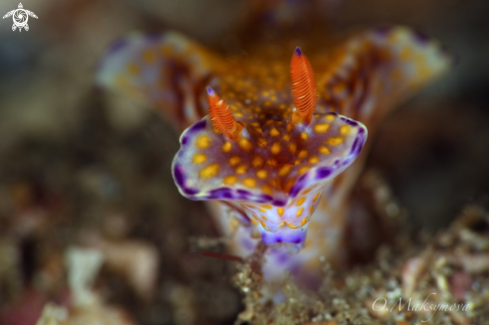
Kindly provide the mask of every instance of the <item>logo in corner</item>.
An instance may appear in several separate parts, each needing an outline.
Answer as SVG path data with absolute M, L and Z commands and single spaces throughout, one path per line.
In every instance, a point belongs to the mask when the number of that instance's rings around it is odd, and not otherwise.
M 18 29 L 20 33 L 23 28 L 27 31 L 29 30 L 29 27 L 27 23 L 28 21 L 28 16 L 38 19 L 38 16 L 31 11 L 23 9 L 23 7 L 22 3 L 19 3 L 18 8 L 9 12 L 3 16 L 3 19 L 13 16 L 13 21 L 12 30 L 15 31 L 18 27 Z

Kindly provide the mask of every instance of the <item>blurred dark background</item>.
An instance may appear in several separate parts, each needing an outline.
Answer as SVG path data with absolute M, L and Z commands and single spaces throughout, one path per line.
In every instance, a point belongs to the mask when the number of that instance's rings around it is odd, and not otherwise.
M 47 300 L 62 301 L 65 290 L 64 252 L 69 245 L 89 245 L 97 247 L 117 243 L 156 252 L 159 271 L 150 291 L 147 284 L 127 284 L 127 264 L 102 269 L 102 279 L 97 284 L 107 301 L 123 306 L 139 324 L 230 324 L 241 307 L 238 294 L 229 284 L 228 265 L 224 261 L 204 258 L 192 252 L 192 237 L 219 237 L 202 204 L 185 200 L 174 187 L 170 172 L 171 159 L 178 148 L 178 136 L 169 125 L 148 107 L 105 93 L 93 85 L 97 63 L 111 42 L 134 31 L 162 32 L 166 30 L 177 30 L 219 51 L 239 46 L 254 16 L 254 1 L 226 0 L 137 1 L 133 0 L 45 0 L 23 2 L 24 8 L 33 11 L 40 19 L 29 18 L 30 31 L 12 32 L 12 18 L 0 19 L 0 324 L 10 324 L 21 315 L 35 314 Z M 389 24 L 405 24 L 440 40 L 458 60 L 452 71 L 392 114 L 375 139 L 367 167 L 380 170 L 414 225 L 433 231 L 449 222 L 467 203 L 487 204 L 489 200 L 489 29 L 489 2 L 449 0 L 319 0 L 309 2 L 318 8 L 326 39 L 357 28 Z M 18 0 L 3 0 L 0 5 L 2 15 L 18 7 Z M 291 20 L 297 13 L 285 13 Z M 18 312 L 23 305 L 28 311 Z

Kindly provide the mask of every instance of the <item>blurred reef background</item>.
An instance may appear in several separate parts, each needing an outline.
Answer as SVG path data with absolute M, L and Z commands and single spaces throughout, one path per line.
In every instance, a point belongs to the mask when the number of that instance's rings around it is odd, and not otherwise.
M 177 324 L 232 324 L 244 307 L 239 290 L 230 281 L 236 266 L 229 261 L 201 256 L 199 250 L 224 251 L 218 232 L 202 203 L 188 201 L 178 193 L 170 173 L 171 160 L 178 149 L 178 134 L 155 112 L 141 104 L 103 92 L 93 84 L 98 62 L 113 41 L 135 31 L 154 33 L 176 30 L 222 53 L 241 51 L 242 45 L 253 41 L 254 32 L 275 41 L 274 23 L 294 28 L 293 22 L 313 6 L 316 10 L 314 23 L 300 27 L 324 34 L 325 44 L 353 30 L 386 24 L 407 25 L 441 41 L 458 60 L 452 71 L 392 114 L 375 139 L 366 170 L 376 170 L 388 185 L 405 219 L 425 239 L 446 228 L 467 204 L 489 207 L 489 19 L 489 1 L 463 0 L 327 0 L 305 1 L 298 11 L 291 11 L 272 5 L 267 10 L 280 18 L 257 25 L 257 2 L 240 0 L 166 0 L 120 1 L 44 0 L 23 2 L 24 8 L 34 12 L 40 19 L 29 18 L 30 31 L 13 32 L 11 18 L 0 20 L 0 325 L 34 325 L 48 301 L 66 306 L 73 297 L 73 284 L 68 273 L 75 257 L 85 261 L 80 265 L 92 265 L 97 276 L 81 275 L 99 294 L 95 299 L 113 307 L 115 323 L 150 325 Z M 0 4 L 0 14 L 18 7 L 17 1 L 4 0 Z

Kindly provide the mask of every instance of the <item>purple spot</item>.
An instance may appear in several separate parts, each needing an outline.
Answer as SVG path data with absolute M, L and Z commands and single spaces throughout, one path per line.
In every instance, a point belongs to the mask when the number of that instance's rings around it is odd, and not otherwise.
M 108 54 L 112 54 L 120 50 L 126 46 L 127 44 L 127 40 L 125 39 L 119 39 L 111 44 L 108 51 Z
M 328 167 L 324 167 L 326 168 L 322 168 L 318 169 L 316 178 L 317 177 L 319 179 L 323 179 L 330 176 L 332 173 L 332 169 Z
M 359 124 L 355 121 L 348 119 L 347 120 L 346 118 L 345 123 L 353 127 L 357 127 L 358 125 Z
M 360 143 L 357 149 L 357 150 L 356 154 L 359 155 L 362 149 L 365 142 L 363 140 L 362 143 Z
M 357 136 L 354 141 L 354 142 L 350 151 L 350 153 L 356 153 L 357 149 L 357 147 L 359 144 L 359 136 Z
M 175 166 L 174 171 L 174 177 L 176 182 L 179 187 L 183 187 L 184 185 L 184 175 L 181 167 L 179 166 Z
M 250 192 L 246 190 L 239 189 L 238 188 L 237 193 L 242 195 L 247 196 L 251 195 L 251 193 Z
M 227 199 L 231 199 L 232 197 L 232 192 L 230 188 L 220 188 L 218 189 L 217 189 L 210 191 L 209 199 L 223 199 L 223 198 Z
M 262 194 L 261 193 L 260 198 L 263 200 L 267 202 L 268 202 L 273 200 L 272 196 L 264 194 Z
M 151 43 L 155 43 L 160 42 L 162 38 L 161 34 L 156 34 L 152 33 L 154 34 L 148 34 L 146 35 L 146 39 Z
M 304 185 L 303 183 L 296 183 L 291 189 L 289 194 L 291 198 L 295 198 L 299 192 L 303 189 Z
M 191 196 L 195 195 L 196 194 L 200 192 L 196 189 L 189 188 L 185 187 L 183 187 L 182 190 L 186 195 Z
M 391 31 L 391 27 L 387 26 L 380 26 L 382 27 L 377 27 L 374 31 L 377 35 L 385 37 Z
M 281 200 L 275 200 L 271 203 L 275 206 L 277 206 L 281 207 L 286 205 L 286 202 Z
M 278 263 L 283 264 L 285 264 L 289 259 L 289 255 L 287 254 L 281 254 L 280 256 L 279 254 L 277 261 L 278 259 Z
M 302 55 L 302 53 L 300 47 L 297 46 L 294 52 L 296 52 L 294 53 L 300 56 Z
M 297 244 L 301 243 L 302 239 L 301 241 L 301 238 L 298 238 L 294 240 L 293 243 Z
M 414 31 L 413 33 L 417 41 L 421 44 L 425 44 L 429 42 L 430 38 L 425 34 L 419 31 Z
M 342 167 L 349 165 L 352 161 L 354 159 L 345 159 L 341 164 Z
M 186 134 L 182 139 L 181 143 L 183 144 L 181 145 L 186 145 L 188 142 L 188 137 Z
M 215 94 L 214 90 L 209 86 L 206 86 L 206 90 L 209 96 L 210 94 L 211 96 Z
M 365 129 L 364 128 L 360 128 L 358 132 L 360 134 L 364 134 L 365 133 Z
M 205 128 L 206 126 L 206 120 L 202 120 L 198 122 L 196 122 L 193 126 L 192 125 L 188 131 L 189 132 L 197 132 Z

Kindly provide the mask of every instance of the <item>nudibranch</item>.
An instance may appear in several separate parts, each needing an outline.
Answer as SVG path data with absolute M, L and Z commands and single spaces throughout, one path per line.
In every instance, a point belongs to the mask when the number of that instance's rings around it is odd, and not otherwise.
M 299 282 L 311 284 L 322 260 L 336 258 L 341 260 L 349 194 L 361 169 L 367 147 L 367 127 L 371 137 L 383 118 L 401 101 L 443 73 L 450 65 L 451 59 L 437 42 L 403 27 L 370 30 L 353 37 L 333 51 L 314 53 L 309 60 L 299 47 L 268 58 L 259 56 L 268 51 L 250 48 L 247 57 L 222 57 L 175 33 L 167 33 L 161 36 L 134 35 L 115 44 L 101 64 L 98 80 L 104 86 L 139 96 L 154 105 L 181 130 L 188 127 L 180 137 L 181 147 L 174 159 L 172 169 L 175 182 L 181 193 L 190 200 L 206 200 L 224 233 L 230 237 L 233 252 L 246 257 L 261 240 L 269 246 L 264 267 L 264 277 L 270 280 L 278 279 L 287 268 Z

